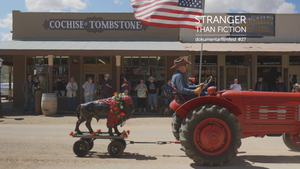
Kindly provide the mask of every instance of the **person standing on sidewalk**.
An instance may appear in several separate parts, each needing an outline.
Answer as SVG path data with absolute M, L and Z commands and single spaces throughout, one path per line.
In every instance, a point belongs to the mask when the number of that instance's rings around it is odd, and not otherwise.
M 124 93 L 126 89 L 127 91 L 128 89 L 128 94 L 130 97 L 131 93 L 131 83 L 132 82 L 128 81 L 127 77 L 124 76 L 123 80 L 124 80 L 121 86 L 121 93 Z
M 23 87 L 22 90 L 25 95 L 25 107 L 24 111 L 28 111 L 28 103 L 30 99 L 32 106 L 32 108 L 33 112 L 35 108 L 34 99 L 34 83 L 32 79 L 32 77 L 33 76 L 29 75 L 27 80 L 23 83 Z
M 164 84 L 162 88 L 161 96 L 164 103 L 168 108 L 170 111 L 169 105 L 173 99 L 174 98 L 173 94 L 173 90 L 171 84 L 171 79 L 168 78 L 167 81 L 168 82 Z
M 102 83 L 102 98 L 107 98 L 112 97 L 113 93 L 112 92 L 113 84 L 112 80 L 109 79 L 109 74 L 105 74 L 104 77 L 104 81 Z
M 71 111 L 72 104 L 73 104 L 73 108 L 72 110 L 75 111 L 75 106 L 76 106 L 75 102 L 76 98 L 76 91 L 78 90 L 78 86 L 73 77 L 71 77 L 70 81 L 67 85 L 66 87 L 68 100 L 68 110 Z
M 277 77 L 278 83 L 276 83 L 273 89 L 274 93 L 275 91 L 280 92 L 287 92 L 287 88 L 285 84 L 284 85 L 283 80 L 281 76 L 278 78 Z
M 234 79 L 234 84 L 231 84 L 230 86 L 230 90 L 236 90 L 241 91 L 242 89 L 241 85 L 239 84 L 238 83 L 238 79 Z
M 295 83 L 294 88 L 292 91 L 294 93 L 300 93 L 300 87 L 298 83 Z
M 93 101 L 94 96 L 95 92 L 95 87 L 93 83 L 91 82 L 93 82 L 93 78 L 92 77 L 88 77 L 88 80 L 83 84 L 82 88 L 84 89 L 84 93 L 85 103 L 87 103 Z
M 261 76 L 259 76 L 258 81 L 255 86 L 255 91 L 267 91 L 268 90 L 267 83 L 263 81 L 263 77 Z
M 147 87 L 144 83 L 144 80 L 141 79 L 140 81 L 140 85 L 139 83 L 135 88 L 135 91 L 137 91 L 138 101 L 138 103 L 139 113 L 141 113 L 141 109 L 144 108 L 144 113 L 146 113 L 146 97 Z
M 157 109 L 158 100 L 157 96 L 159 91 L 158 85 L 153 81 L 156 79 L 151 76 L 148 80 L 149 82 L 147 86 L 149 95 L 149 105 L 151 105 L 151 111 L 155 112 L 159 111 Z M 155 110 L 154 108 L 155 105 Z

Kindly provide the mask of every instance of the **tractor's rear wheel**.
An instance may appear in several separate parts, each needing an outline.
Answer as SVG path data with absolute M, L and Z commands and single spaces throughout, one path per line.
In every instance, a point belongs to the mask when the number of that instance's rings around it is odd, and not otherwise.
M 227 162 L 233 157 L 237 154 L 237 150 L 241 145 L 241 141 L 242 133 L 240 128 L 240 124 L 234 115 L 225 108 L 215 105 L 206 105 L 197 108 L 190 113 L 188 115 L 185 120 L 183 120 L 180 131 L 180 141 L 182 146 L 185 151 L 187 156 L 193 160 L 196 164 L 200 165 L 217 166 Z
M 283 136 L 283 140 L 286 146 L 291 149 L 291 150 L 300 152 L 300 133 L 284 133 Z
M 179 132 L 181 125 L 181 124 L 183 120 L 183 118 L 175 113 L 174 113 L 172 117 L 172 130 L 173 134 L 177 141 L 178 140 L 179 142 Z

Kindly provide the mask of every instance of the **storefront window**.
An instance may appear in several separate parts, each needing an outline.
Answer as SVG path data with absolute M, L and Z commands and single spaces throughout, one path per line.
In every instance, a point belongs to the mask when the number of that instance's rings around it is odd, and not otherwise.
M 226 65 L 244 65 L 244 56 L 226 56 Z
M 96 64 L 96 58 L 94 57 L 83 57 L 83 64 Z
M 132 84 L 132 88 L 131 95 L 136 96 L 136 91 L 134 91 L 134 89 L 139 83 L 142 78 L 145 82 L 148 82 L 149 77 L 152 76 L 155 78 L 155 82 L 161 87 L 165 82 L 165 57 L 159 56 L 124 56 L 124 74 L 129 80 Z
M 60 56 L 54 56 L 53 61 L 53 66 L 60 66 L 61 63 L 59 62 L 61 61 Z
M 257 71 L 258 75 L 257 77 L 261 76 L 263 77 L 263 81 L 265 81 L 266 82 L 268 87 L 268 91 L 272 91 L 277 81 L 277 78 L 280 76 L 282 76 L 282 67 L 257 67 Z
M 257 56 L 257 65 L 281 65 L 282 61 L 281 63 L 281 56 Z
M 212 76 L 213 77 L 211 82 L 209 86 L 217 86 L 217 73 L 218 68 L 216 67 L 210 67 L 204 66 L 206 67 L 202 67 L 201 76 L 201 83 L 202 83 L 210 76 Z M 199 66 L 195 66 L 195 84 L 198 85 L 199 83 Z
M 290 56 L 289 59 L 289 64 L 292 65 L 300 65 L 300 56 Z
M 48 57 L 46 56 L 27 56 L 26 59 L 26 66 L 27 64 L 26 72 L 26 76 L 28 76 L 28 75 L 41 77 L 40 80 L 44 80 L 46 82 L 47 86 L 47 92 L 48 90 Z
M 202 59 L 202 65 L 201 75 L 201 82 L 204 82 L 209 76 L 213 76 L 213 78 L 209 86 L 217 86 L 217 74 L 218 70 L 217 65 L 218 64 L 217 61 L 217 56 L 203 56 Z M 196 55 L 195 58 L 195 82 L 197 86 L 199 82 L 199 71 L 200 55 Z M 204 66 L 206 65 L 216 65 L 216 66 Z
M 66 86 L 68 82 L 69 78 L 68 76 L 69 74 L 68 64 L 69 62 L 69 56 L 57 56 L 55 57 L 56 61 L 56 64 L 54 64 L 53 69 L 53 92 L 56 93 L 57 96 L 66 96 Z
M 203 56 L 202 59 L 202 65 L 217 65 L 217 56 Z M 199 65 L 200 61 L 200 55 L 196 55 L 195 58 L 195 65 Z
M 131 66 L 131 56 L 124 56 L 123 63 L 125 67 L 127 66 Z
M 110 64 L 110 57 L 97 57 L 97 64 Z

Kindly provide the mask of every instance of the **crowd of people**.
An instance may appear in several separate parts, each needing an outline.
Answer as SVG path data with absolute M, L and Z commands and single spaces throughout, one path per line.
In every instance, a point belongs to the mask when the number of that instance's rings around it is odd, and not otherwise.
M 275 81 L 275 85 L 272 87 L 272 91 L 275 92 L 288 92 L 285 83 L 284 84 L 283 79 L 280 75 L 280 77 L 278 77 L 276 83 Z M 258 79 L 257 83 L 255 85 L 255 91 L 268 91 L 268 84 L 264 81 L 262 76 L 259 76 Z M 238 84 L 238 79 L 234 79 L 234 83 L 230 85 L 230 90 L 235 90 L 242 91 L 242 88 L 240 84 Z M 298 89 L 298 83 L 296 83 L 291 91 L 292 92 L 299 92 Z
M 166 83 L 161 87 L 155 82 L 155 78 L 150 76 L 146 84 L 142 78 L 139 83 L 134 87 L 126 76 L 122 76 L 121 81 L 121 92 L 131 97 L 131 90 L 136 92 L 137 96 L 137 104 L 139 113 L 147 113 L 146 108 L 147 105 L 146 98 L 148 98 L 148 104 L 151 108 L 151 112 L 156 113 L 158 112 L 158 96 L 160 95 L 162 99 L 162 102 L 167 108 L 174 98 L 174 94 L 176 97 L 176 102 L 180 104 L 198 96 L 208 95 L 207 93 L 202 91 L 204 84 L 200 82 L 200 85 L 195 85 L 195 78 L 189 78 L 189 83 L 185 80 L 184 74 L 187 68 L 186 65 L 191 63 L 182 58 L 179 58 L 174 61 L 174 66 L 170 67 L 176 69 L 172 79 L 166 79 Z M 30 100 L 33 112 L 35 108 L 34 102 L 36 91 L 41 91 L 41 93 L 47 93 L 47 86 L 43 76 L 35 76 L 33 81 L 33 77 L 29 75 L 27 80 L 23 83 L 23 92 L 25 95 L 25 107 L 24 111 L 28 111 L 28 105 Z M 76 105 L 76 95 L 78 88 L 78 86 L 73 77 L 72 77 L 66 86 L 68 102 L 68 111 L 75 111 Z M 96 92 L 92 77 L 88 77 L 86 82 L 82 85 L 85 102 L 90 102 L 94 100 Z M 102 98 L 108 98 L 113 96 L 113 82 L 109 78 L 109 74 L 105 74 L 104 79 L 101 85 Z M 273 92 L 287 92 L 287 88 L 283 81 L 282 77 L 278 77 L 276 82 L 272 89 Z M 263 77 L 259 76 L 256 84 L 255 85 L 255 91 L 268 91 L 268 87 L 267 83 L 263 81 Z M 234 79 L 233 84 L 230 85 L 230 90 L 235 90 L 242 91 L 242 86 L 238 83 L 238 79 Z M 296 83 L 291 92 L 300 93 L 300 87 L 298 83 Z

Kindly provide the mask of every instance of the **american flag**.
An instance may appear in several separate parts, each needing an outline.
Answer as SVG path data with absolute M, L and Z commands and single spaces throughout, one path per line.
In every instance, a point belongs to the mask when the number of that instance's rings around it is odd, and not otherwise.
M 202 27 L 202 22 L 201 18 L 203 11 L 203 7 L 202 0 L 130 0 L 131 4 L 134 10 L 135 18 L 139 20 L 144 24 L 152 26 L 167 27 L 174 27 L 172 28 L 178 27 L 194 29 L 198 27 Z M 197 15 L 200 22 L 195 18 Z

